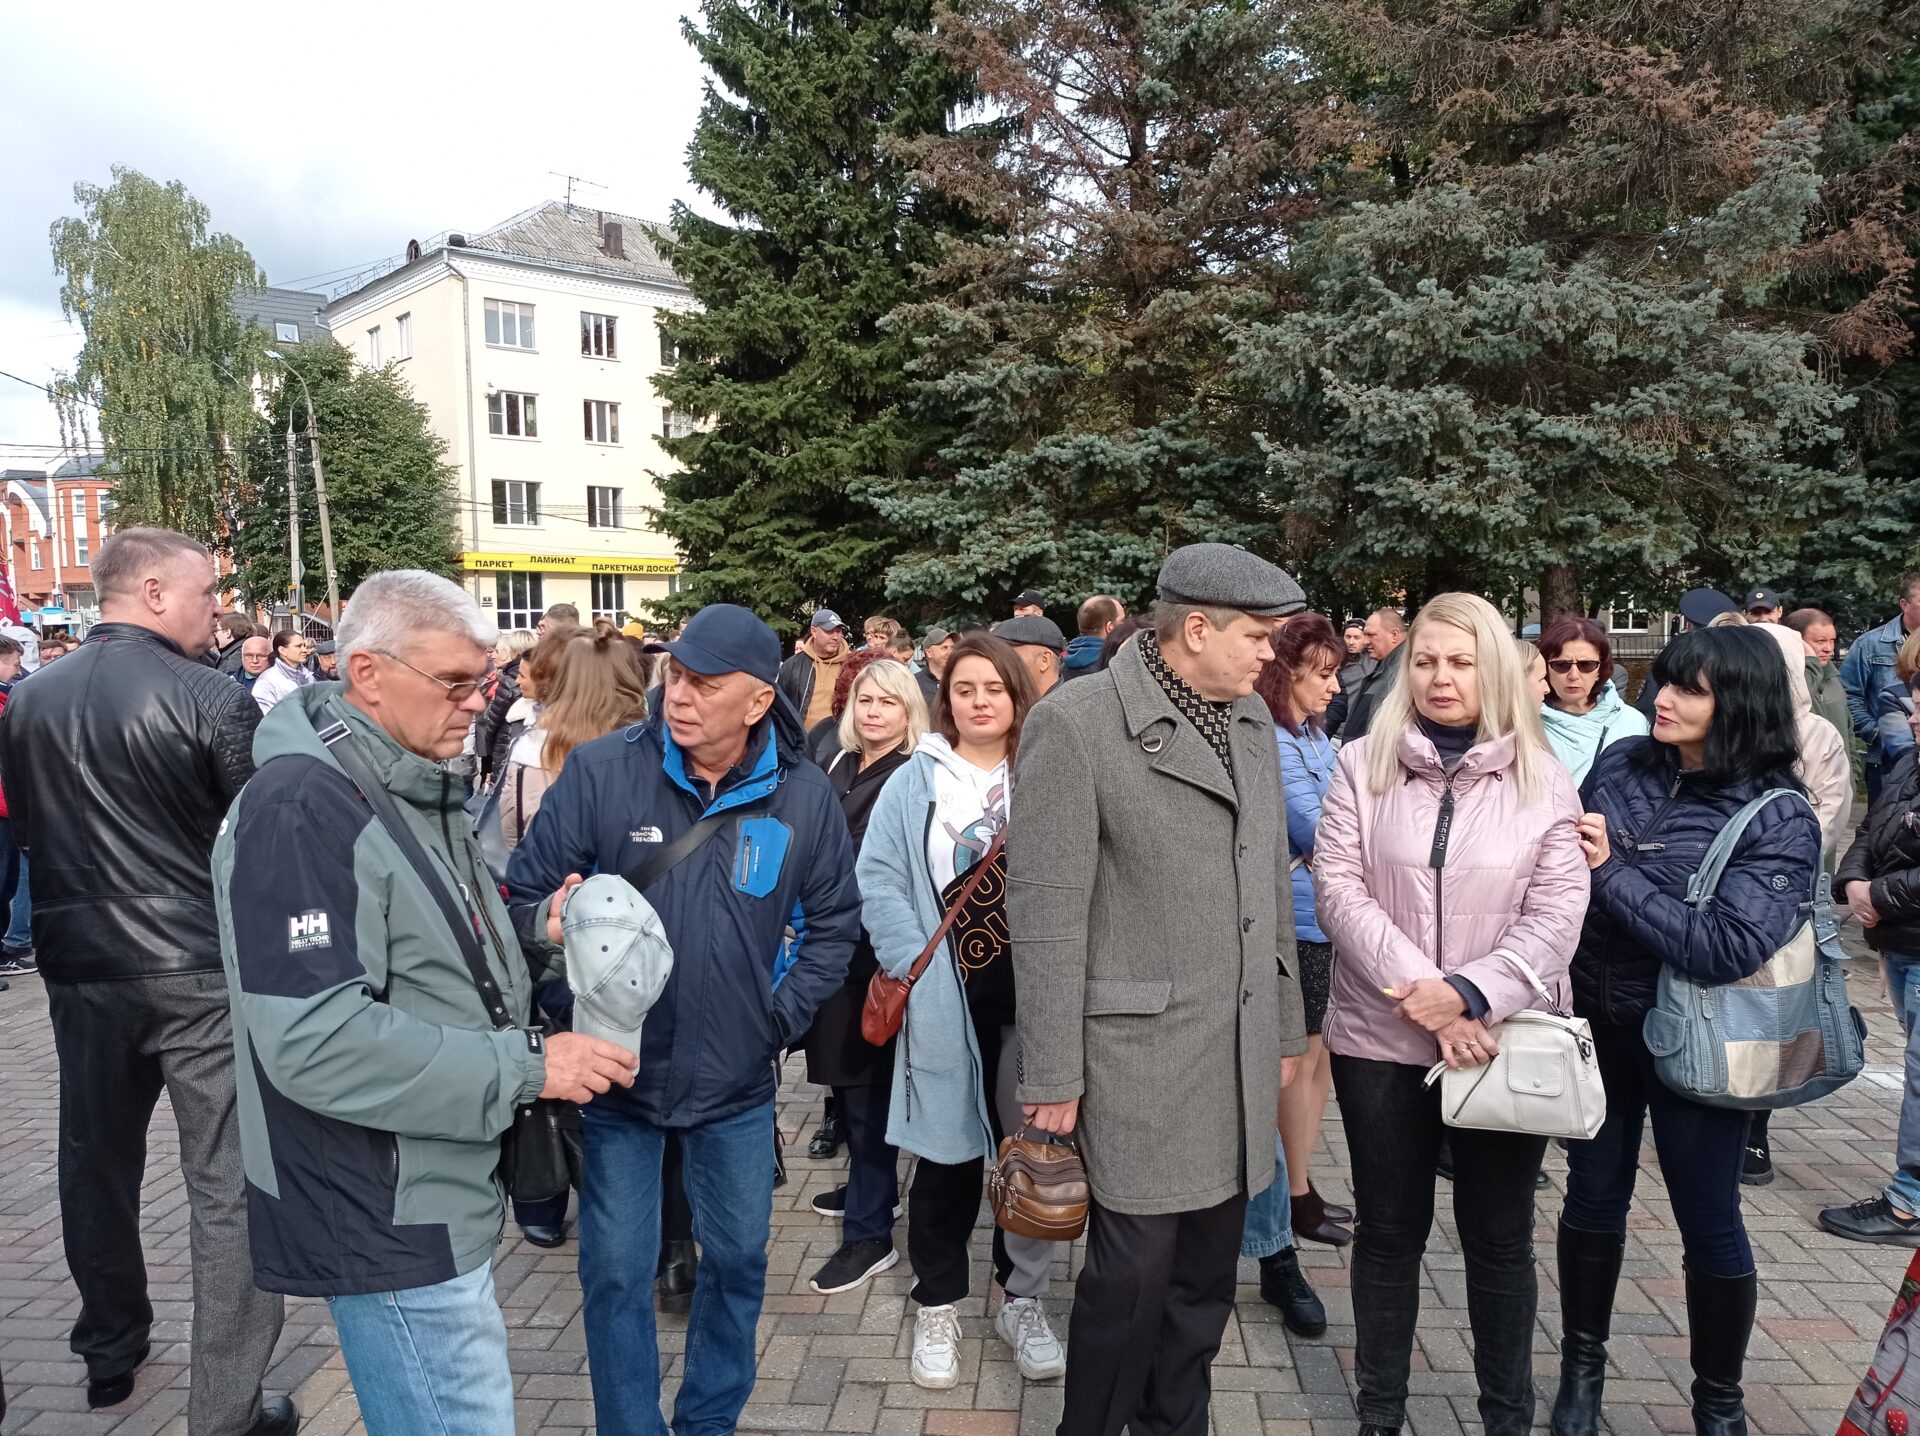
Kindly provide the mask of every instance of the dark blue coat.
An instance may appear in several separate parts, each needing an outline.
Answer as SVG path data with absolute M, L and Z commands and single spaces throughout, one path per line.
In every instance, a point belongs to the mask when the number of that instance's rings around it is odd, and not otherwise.
M 659 914 L 676 958 L 667 986 L 644 1022 L 640 1070 L 633 1088 L 596 1098 L 665 1126 L 697 1125 L 725 1118 L 772 1099 L 775 1088 L 774 1057 L 807 1030 L 818 1006 L 842 985 L 860 930 L 860 906 L 846 819 L 825 775 L 803 756 L 798 722 L 785 700 L 776 696 L 774 709 L 754 730 L 741 763 L 707 802 L 659 715 L 573 750 L 507 867 L 508 902 L 525 949 L 541 955 L 547 901 L 569 873 L 630 872 L 710 811 L 748 810 L 755 815 L 733 820 L 648 889 L 645 896 Z M 775 977 L 790 923 L 799 940 Z
M 1778 798 L 1755 816 L 1720 878 L 1716 902 L 1702 915 L 1684 902 L 1688 880 L 1697 871 L 1713 839 L 1741 807 L 1765 789 L 1757 783 L 1721 785 L 1679 770 L 1676 750 L 1638 736 L 1607 747 L 1582 787 L 1583 808 L 1607 818 L 1612 857 L 1592 874 L 1591 902 L 1571 968 L 1576 1012 L 1594 1021 L 1638 1025 L 1653 1005 L 1662 962 L 1706 983 L 1727 983 L 1752 974 L 1786 942 L 1808 897 L 1820 856 L 1820 831 L 1811 806 L 1800 798 Z

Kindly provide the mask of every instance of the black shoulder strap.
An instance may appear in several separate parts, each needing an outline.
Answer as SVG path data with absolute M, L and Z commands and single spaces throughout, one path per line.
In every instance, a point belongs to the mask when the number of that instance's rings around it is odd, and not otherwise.
M 622 875 L 637 892 L 643 893 L 718 832 L 730 818 L 737 816 L 743 819 L 763 815 L 764 808 L 742 808 L 710 813 L 702 817 L 671 843 L 656 850 L 644 861 Z
M 317 733 L 399 849 L 437 902 L 455 938 L 471 978 L 496 1029 L 503 1030 L 515 1028 L 498 984 L 488 972 L 477 928 L 478 919 L 463 911 L 441 876 L 359 748 L 346 721 L 337 720 Z

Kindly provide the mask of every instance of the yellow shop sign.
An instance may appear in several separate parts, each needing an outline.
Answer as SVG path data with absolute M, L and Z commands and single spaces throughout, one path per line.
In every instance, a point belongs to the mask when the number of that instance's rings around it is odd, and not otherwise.
M 681 570 L 678 561 L 670 557 L 533 553 L 464 552 L 461 556 L 462 567 L 469 572 L 559 572 L 598 574 L 675 575 Z

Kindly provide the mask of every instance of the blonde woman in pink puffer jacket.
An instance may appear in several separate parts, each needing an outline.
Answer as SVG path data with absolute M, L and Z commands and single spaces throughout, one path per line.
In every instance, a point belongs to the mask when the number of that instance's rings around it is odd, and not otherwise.
M 1422 1260 L 1435 1206 L 1436 1157 L 1443 1132 L 1437 1089 L 1422 1085 L 1431 1064 L 1482 1065 L 1496 1054 L 1501 1020 L 1522 1009 L 1547 1006 L 1519 964 L 1560 998 L 1588 903 L 1588 869 L 1575 832 L 1580 810 L 1575 786 L 1548 746 L 1520 657 L 1502 616 L 1483 598 L 1443 593 L 1414 619 L 1403 677 L 1383 702 L 1367 737 L 1343 749 L 1323 806 L 1314 859 L 1318 913 L 1336 951 L 1324 1036 L 1351 1151 L 1357 1225 L 1352 1274 L 1361 1436 L 1397 1431 L 1404 1420 Z M 1531 1359 L 1537 1288 L 1533 1247 L 1534 1189 L 1546 1138 L 1452 1128 L 1455 1212 L 1463 1254 L 1480 1412 L 1488 1436 L 1525 1436 L 1535 1411 Z

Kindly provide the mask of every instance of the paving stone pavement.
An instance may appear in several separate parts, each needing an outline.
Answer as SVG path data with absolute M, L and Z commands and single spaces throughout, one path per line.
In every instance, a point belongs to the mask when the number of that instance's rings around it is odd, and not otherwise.
M 0 1354 L 9 1401 L 6 1436 L 184 1436 L 189 1326 L 186 1206 L 170 1109 L 163 1100 L 154 1122 L 143 1214 L 156 1320 L 153 1355 L 128 1402 L 103 1413 L 86 1411 L 82 1367 L 66 1347 L 77 1303 L 63 1260 L 56 1189 L 56 1067 L 40 979 L 18 977 L 0 999 Z M 1852 987 L 1873 1033 L 1867 1074 L 1817 1107 L 1781 1114 L 1772 1125 L 1778 1180 L 1747 1192 L 1746 1211 L 1763 1283 L 1746 1387 L 1752 1428 L 1764 1436 L 1827 1436 L 1870 1358 L 1908 1251 L 1846 1244 L 1813 1228 L 1816 1209 L 1871 1193 L 1884 1181 L 1894 1142 L 1901 1086 L 1895 1024 L 1870 966 L 1853 963 Z M 768 1295 L 759 1330 L 759 1380 L 741 1430 L 876 1433 L 880 1436 L 1042 1436 L 1053 1431 L 1062 1404 L 1059 1383 L 1024 1384 L 977 1295 L 963 1306 L 963 1381 L 951 1392 L 925 1392 L 909 1382 L 906 1262 L 854 1293 L 822 1298 L 805 1281 L 836 1244 L 836 1229 L 809 1209 L 811 1196 L 840 1182 L 839 1165 L 792 1155 L 789 1184 L 776 1194 Z M 1243 1261 L 1237 1309 L 1214 1368 L 1213 1430 L 1221 1436 L 1352 1436 L 1352 1305 L 1345 1257 L 1331 1248 L 1308 1247 L 1303 1262 L 1329 1307 L 1330 1330 L 1311 1342 L 1289 1336 L 1258 1294 L 1255 1265 Z M 1680 1244 L 1656 1179 L 1643 1178 L 1618 1302 L 1606 1417 L 1615 1436 L 1690 1430 Z M 573 1244 L 551 1253 L 526 1245 L 510 1230 L 497 1255 L 496 1282 L 510 1330 L 520 1433 L 583 1436 L 594 1424 Z M 1460 1259 L 1443 1191 L 1441 1217 L 1429 1249 L 1409 1423 L 1411 1436 L 1448 1436 L 1477 1429 Z M 293 1299 L 268 1387 L 293 1391 L 311 1436 L 346 1436 L 363 1430 L 324 1304 Z M 1551 1238 L 1565 1176 L 1564 1157 L 1551 1149 L 1536 1233 L 1542 1273 L 1535 1374 L 1550 1400 L 1558 1324 Z M 823 1094 L 805 1083 L 793 1063 L 778 1117 L 790 1153 L 803 1153 Z M 1330 1196 L 1348 1198 L 1344 1135 L 1334 1109 L 1315 1183 Z M 1062 1338 L 1078 1247 L 1057 1262 L 1051 1307 Z M 679 1373 L 686 1319 L 661 1320 L 672 1380 Z M 975 1244 L 975 1280 L 987 1286 L 985 1232 Z

